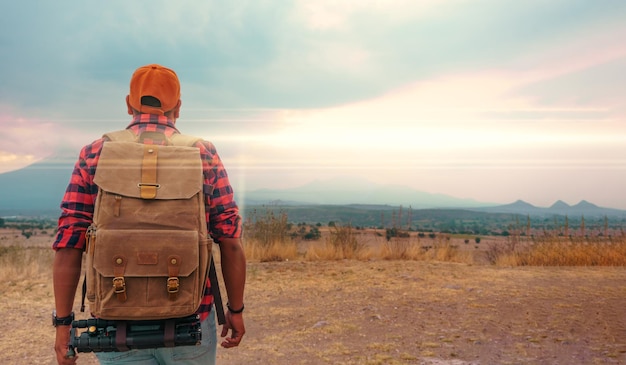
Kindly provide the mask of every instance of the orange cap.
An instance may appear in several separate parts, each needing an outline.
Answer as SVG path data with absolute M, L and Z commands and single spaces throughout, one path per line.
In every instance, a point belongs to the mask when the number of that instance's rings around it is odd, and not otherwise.
M 137 69 L 132 76 L 130 82 L 130 86 L 129 103 L 133 108 L 142 113 L 155 114 L 161 115 L 175 108 L 180 98 L 180 84 L 176 73 L 172 70 L 157 64 L 150 64 Z M 143 96 L 150 96 L 160 100 L 161 107 L 142 105 L 141 101 Z

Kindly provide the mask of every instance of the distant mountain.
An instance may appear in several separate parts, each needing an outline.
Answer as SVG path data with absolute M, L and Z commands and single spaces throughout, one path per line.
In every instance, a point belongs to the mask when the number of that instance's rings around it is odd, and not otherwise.
M 553 210 L 566 210 L 571 208 L 568 204 L 560 200 L 558 200 L 548 209 Z
M 326 204 L 341 205 L 351 204 L 392 205 L 410 207 L 414 209 L 439 208 L 483 207 L 493 205 L 468 199 L 461 199 L 442 194 L 432 194 L 397 185 L 380 185 L 363 179 L 338 178 L 323 181 L 317 180 L 296 188 L 284 189 L 264 189 L 236 192 L 238 201 L 251 205 L 275 204 L 294 205 Z M 31 214 L 39 212 L 58 214 L 60 201 L 67 186 L 75 161 L 75 155 L 58 155 L 16 171 L 0 174 L 0 215 Z
M 58 215 L 60 211 L 59 207 L 70 178 L 77 154 L 62 153 L 33 164 L 22 169 L 0 174 L 0 215 Z
M 571 216 L 601 217 L 601 216 L 626 218 L 626 211 L 622 210 L 601 207 L 583 200 L 575 205 L 571 206 L 560 200 L 556 202 L 548 208 L 537 207 L 521 200 L 515 202 L 510 204 L 480 208 L 474 208 L 471 210 L 492 213 L 508 213 L 524 215 L 539 216 L 552 216 L 556 215 Z
M 273 201 L 280 201 L 285 204 L 334 204 L 338 205 L 357 204 L 410 206 L 414 209 L 437 208 L 482 207 L 494 205 L 469 199 L 462 199 L 442 194 L 432 194 L 397 185 L 379 185 L 362 179 L 358 180 L 347 178 L 336 178 L 323 181 L 317 180 L 299 187 L 284 189 L 263 189 L 246 192 L 243 196 L 245 202 L 252 205 L 266 204 Z
M 577 204 L 572 207 L 572 208 L 583 209 L 597 209 L 600 208 L 596 205 L 591 203 L 584 200 L 582 200 Z
M 584 200 L 574 206 L 558 201 L 548 208 L 539 208 L 521 200 L 510 204 L 500 205 L 468 199 L 462 199 L 442 194 L 433 194 L 398 185 L 382 185 L 367 180 L 343 177 L 327 180 L 317 180 L 298 187 L 286 189 L 262 189 L 250 191 L 236 191 L 237 201 L 245 205 L 339 205 L 402 206 L 416 210 L 425 209 L 464 209 L 492 213 L 509 213 L 527 215 L 611 216 L 626 217 L 626 211 L 599 207 Z M 15 215 L 45 215 L 58 216 L 60 203 L 70 178 L 76 158 L 76 152 L 59 154 L 19 170 L 0 174 L 0 216 Z
M 532 214 L 538 212 L 542 208 L 538 208 L 528 203 L 521 200 L 518 200 L 513 203 L 509 204 L 488 207 L 483 209 L 478 209 L 486 212 L 509 213 L 514 213 L 519 214 L 519 212 L 528 212 L 528 214 Z

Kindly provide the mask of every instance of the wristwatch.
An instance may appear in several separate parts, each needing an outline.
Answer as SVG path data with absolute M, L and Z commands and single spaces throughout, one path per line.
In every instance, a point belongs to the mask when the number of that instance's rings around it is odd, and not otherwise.
M 73 311 L 69 316 L 65 317 L 57 317 L 55 309 L 52 313 L 52 324 L 54 327 L 62 325 L 67 326 L 67 325 L 71 325 L 74 319 L 74 315 Z

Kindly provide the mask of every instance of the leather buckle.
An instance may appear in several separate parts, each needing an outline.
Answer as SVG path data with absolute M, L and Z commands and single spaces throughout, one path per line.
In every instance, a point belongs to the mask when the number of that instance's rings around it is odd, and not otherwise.
M 124 277 L 117 277 L 113 278 L 113 286 L 115 294 L 121 294 L 125 292 L 125 282 Z
M 167 280 L 167 290 L 169 294 L 174 294 L 178 292 L 179 290 L 179 279 L 176 277 L 169 277 Z

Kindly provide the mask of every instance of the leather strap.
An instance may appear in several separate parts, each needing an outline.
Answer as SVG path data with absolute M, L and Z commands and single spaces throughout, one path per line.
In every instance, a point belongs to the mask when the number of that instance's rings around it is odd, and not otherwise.
M 113 285 L 115 294 L 120 302 L 126 302 L 127 298 L 124 275 L 126 267 L 127 261 L 125 257 L 120 255 L 116 255 L 113 259 L 114 271 Z
M 214 304 L 216 311 L 217 316 L 218 324 L 221 325 L 225 324 L 225 316 L 223 304 L 216 270 L 213 258 L 210 259 L 209 276 L 211 290 L 214 300 Z
M 157 182 L 157 168 L 158 150 L 158 146 L 154 145 L 144 145 L 141 176 L 141 183 L 139 183 L 140 195 L 142 199 L 153 199 L 156 197 L 158 185 Z
M 164 337 L 163 342 L 165 347 L 174 347 L 175 345 L 175 330 L 176 328 L 174 319 L 167 319 L 164 323 Z
M 167 288 L 169 299 L 173 301 L 177 299 L 179 287 L 179 277 L 178 279 L 181 263 L 181 257 L 177 255 L 170 255 L 168 258 L 168 271 Z
M 116 321 L 116 327 L 115 344 L 118 351 L 129 351 L 130 349 L 127 345 L 127 325 L 126 321 Z
M 121 205 L 122 197 L 119 195 L 115 195 L 114 200 L 115 198 L 114 211 L 114 215 L 115 217 L 119 217 L 120 215 Z

